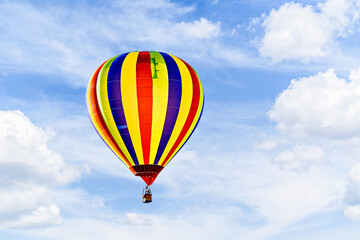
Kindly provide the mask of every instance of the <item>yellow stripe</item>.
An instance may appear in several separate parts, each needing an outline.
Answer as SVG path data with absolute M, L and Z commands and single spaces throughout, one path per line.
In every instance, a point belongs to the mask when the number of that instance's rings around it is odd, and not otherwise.
M 150 57 L 155 59 L 156 65 L 155 67 L 152 63 L 151 66 L 153 77 L 155 76 L 155 69 L 157 70 L 156 73 L 157 78 L 154 78 L 153 79 L 153 101 L 152 124 L 151 134 L 150 155 L 149 164 L 154 164 L 155 159 L 158 149 L 164 126 L 166 115 L 168 100 L 168 73 L 165 61 L 159 52 L 150 52 Z
M 138 108 L 137 94 L 136 75 L 136 67 L 137 59 L 139 52 L 131 52 L 125 59 L 122 66 L 121 77 L 121 92 L 125 116 L 129 132 L 137 157 L 139 164 L 142 165 L 144 164 L 144 160 L 143 155 L 140 130 Z
M 182 90 L 181 101 L 178 116 L 171 135 L 167 145 L 159 161 L 158 165 L 161 165 L 174 144 L 184 126 L 185 123 L 190 110 L 193 94 L 192 79 L 187 67 L 181 60 L 174 56 L 170 55 L 175 61 L 180 71 L 181 78 L 182 82 Z
M 167 161 L 164 166 L 165 167 L 179 150 L 184 144 L 187 139 L 188 139 L 190 135 L 193 131 L 200 117 L 200 116 L 204 102 L 204 97 L 203 88 L 199 77 L 196 73 L 198 80 L 199 78 L 200 94 L 199 105 L 194 119 L 188 131 L 183 139 L 179 145 L 171 156 Z
M 87 92 L 87 105 L 89 113 L 91 120 L 95 127 L 97 131 L 101 137 L 106 143 L 109 147 L 118 157 L 120 159 L 124 162 L 126 166 L 130 167 L 131 166 L 127 164 L 126 161 L 122 160 L 122 158 L 120 154 L 117 149 L 113 147 L 109 140 L 101 129 L 97 121 L 95 120 L 94 113 L 95 106 L 91 105 L 90 96 L 90 84 L 93 82 L 90 80 L 88 85 Z M 93 78 L 95 73 L 94 73 L 91 79 Z
M 97 85 L 96 90 L 97 88 L 97 94 L 100 110 L 106 124 L 112 136 L 115 140 L 117 144 L 123 152 L 125 156 L 129 161 L 132 165 L 135 165 L 125 145 L 121 136 L 120 135 L 113 117 L 110 107 L 107 90 L 107 78 L 109 69 L 112 63 L 117 57 L 117 56 L 105 63 L 105 64 L 102 68 L 98 76 Z

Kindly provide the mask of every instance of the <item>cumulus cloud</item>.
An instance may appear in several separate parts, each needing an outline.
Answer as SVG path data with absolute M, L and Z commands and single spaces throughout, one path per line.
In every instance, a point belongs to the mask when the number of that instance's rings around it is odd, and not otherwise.
M 0 154 L 1 175 L 0 179 L 6 182 L 8 186 L 22 184 L 26 182 L 30 184 L 46 183 L 46 185 L 62 185 L 73 181 L 79 177 L 79 173 L 74 169 L 65 164 L 59 153 L 51 151 L 47 146 L 46 142 L 55 134 L 50 131 L 46 131 L 36 126 L 20 111 L 0 111 L 0 143 L 2 147 Z
M 51 198 L 51 192 L 55 187 L 64 185 L 74 181 L 80 177 L 80 173 L 74 168 L 66 164 L 59 153 L 50 150 L 47 146 L 47 141 L 53 137 L 54 133 L 35 126 L 21 111 L 0 111 L 0 173 L 0 225 L 3 227 L 35 227 L 61 223 L 60 210 L 54 199 Z
M 310 135 L 327 137 L 332 138 L 345 138 L 356 137 L 360 135 L 360 86 L 357 75 L 359 70 L 352 71 L 348 81 L 338 77 L 333 69 L 329 69 L 328 71 L 319 73 L 313 76 L 296 79 L 291 80 L 290 86 L 277 97 L 274 105 L 268 113 L 270 119 L 276 121 L 278 127 L 281 131 L 297 135 Z
M 268 16 L 264 19 L 263 24 L 265 28 L 265 35 L 261 41 L 261 45 L 259 51 L 262 56 L 271 58 L 273 62 L 278 62 L 288 59 L 294 59 L 306 62 L 314 58 L 326 55 L 329 51 L 329 47 L 336 38 L 340 36 L 345 36 L 352 30 L 358 19 L 358 14 L 360 6 L 357 0 L 328 0 L 315 7 L 310 5 L 304 5 L 292 2 L 286 3 L 276 10 L 273 9 Z
M 337 208 L 342 208 L 347 218 L 355 221 L 360 220 L 360 164 L 353 165 L 358 161 L 359 153 L 358 149 L 360 133 L 360 67 L 351 71 L 347 79 L 338 77 L 333 68 L 311 76 L 292 80 L 288 88 L 278 95 L 272 108 L 268 113 L 269 118 L 277 122 L 277 126 L 280 131 L 280 136 L 287 138 L 286 144 L 295 146 L 291 149 L 285 150 L 277 154 L 272 162 L 282 169 L 291 170 L 297 172 L 303 172 L 315 165 L 324 165 L 328 169 L 332 169 L 327 179 L 336 178 L 341 182 L 337 191 L 338 199 L 334 198 Z M 307 171 L 306 175 L 313 171 L 325 171 L 324 166 Z M 348 181 L 344 176 L 349 170 Z
M 286 150 L 280 153 L 275 157 L 274 162 L 277 165 L 282 169 L 290 170 L 298 172 L 302 172 L 307 170 L 310 166 L 315 164 L 319 164 L 323 162 L 323 158 L 325 154 L 322 148 L 315 146 L 295 145 L 292 150 Z

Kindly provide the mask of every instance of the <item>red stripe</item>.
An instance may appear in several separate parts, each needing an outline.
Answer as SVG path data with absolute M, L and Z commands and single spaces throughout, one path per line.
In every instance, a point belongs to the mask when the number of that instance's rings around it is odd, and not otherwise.
M 150 147 L 151 137 L 152 119 L 153 97 L 153 88 L 150 53 L 148 52 L 140 52 L 137 59 L 136 72 L 136 76 L 138 108 L 141 139 L 144 160 L 144 164 L 149 164 Z
M 187 67 L 191 75 L 193 86 L 193 95 L 192 102 L 190 108 L 189 114 L 187 118 L 183 128 L 181 131 L 179 136 L 169 152 L 161 165 L 164 166 L 168 160 L 180 144 L 183 139 L 190 128 L 193 122 L 197 112 L 199 106 L 200 96 L 200 89 L 199 80 L 195 72 L 190 65 L 185 62 L 185 61 L 181 60 Z
M 96 87 L 98 75 L 100 71 L 103 66 L 107 61 L 105 61 L 96 71 L 91 79 L 89 93 L 90 106 L 93 111 L 94 121 L 99 125 L 100 131 L 104 133 L 105 137 L 105 138 L 109 140 L 109 145 L 110 145 L 117 150 L 121 158 L 130 166 L 132 165 L 126 158 L 114 139 L 106 125 L 100 110 L 96 93 Z M 100 137 L 102 136 L 99 133 Z

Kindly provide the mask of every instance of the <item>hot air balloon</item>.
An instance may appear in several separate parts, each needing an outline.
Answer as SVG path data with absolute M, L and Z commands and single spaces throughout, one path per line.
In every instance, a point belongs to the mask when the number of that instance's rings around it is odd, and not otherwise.
M 195 70 L 187 63 L 181 59 L 167 53 L 151 51 L 142 51 L 138 52 L 131 52 L 116 56 L 106 61 L 95 71 L 88 84 L 86 100 L 89 114 L 91 121 L 101 138 L 114 153 L 130 170 L 133 174 L 142 178 L 147 185 L 143 197 L 143 202 L 151 202 L 151 192 L 150 187 L 158 175 L 187 141 L 196 127 L 201 116 L 204 104 L 204 95 L 201 81 Z

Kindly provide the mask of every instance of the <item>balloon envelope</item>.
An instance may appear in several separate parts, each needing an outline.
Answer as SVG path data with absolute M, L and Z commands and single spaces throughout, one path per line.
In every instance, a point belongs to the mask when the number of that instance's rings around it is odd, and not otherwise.
M 87 105 L 91 121 L 100 136 L 108 146 L 135 175 L 142 177 L 147 185 L 151 185 L 157 176 L 186 142 L 196 127 L 202 113 L 204 102 L 204 95 L 202 85 L 196 72 L 191 66 L 181 59 L 167 53 L 148 51 L 126 53 L 107 60 L 96 70 L 89 82 L 87 92 Z

